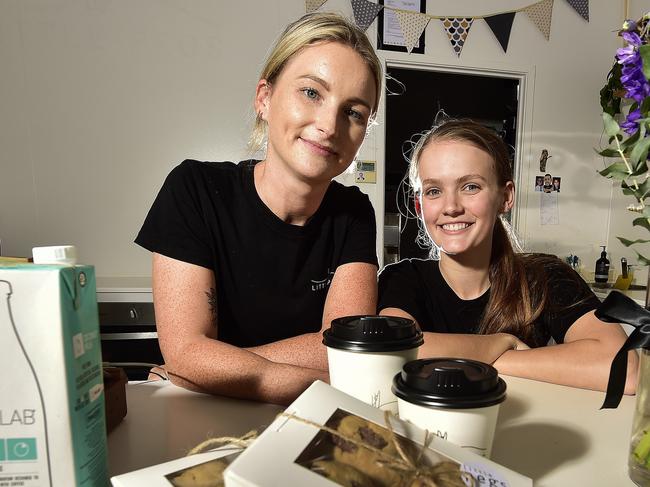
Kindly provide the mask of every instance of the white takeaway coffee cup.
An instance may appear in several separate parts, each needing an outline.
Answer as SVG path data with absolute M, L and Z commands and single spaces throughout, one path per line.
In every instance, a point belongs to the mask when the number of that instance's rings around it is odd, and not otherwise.
M 332 386 L 373 406 L 397 413 L 397 399 L 391 391 L 393 377 L 401 370 L 404 364 L 417 358 L 418 347 L 423 344 L 423 335 L 418 326 L 413 320 L 398 317 L 380 316 L 350 316 L 333 320 L 329 329 L 325 330 L 323 342 L 327 347 L 330 382 Z
M 402 371 L 394 376 L 392 391 L 397 396 L 399 417 L 442 438 L 485 457 L 490 458 L 499 407 L 506 397 L 506 383 L 499 377 L 496 369 L 490 365 L 472 360 L 453 358 L 432 358 L 412 361 L 404 365 Z

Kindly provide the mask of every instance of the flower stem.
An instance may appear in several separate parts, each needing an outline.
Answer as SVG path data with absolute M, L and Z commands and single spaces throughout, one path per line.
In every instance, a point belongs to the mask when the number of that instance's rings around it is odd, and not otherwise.
M 623 151 L 620 145 L 620 142 L 617 136 L 614 137 L 617 146 L 617 150 L 626 166 L 626 167 L 628 174 L 632 174 L 632 170 L 630 165 L 626 157 L 625 156 Z

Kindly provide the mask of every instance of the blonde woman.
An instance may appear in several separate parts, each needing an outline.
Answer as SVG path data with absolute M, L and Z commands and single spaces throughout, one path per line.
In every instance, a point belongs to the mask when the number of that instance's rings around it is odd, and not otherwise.
M 409 259 L 386 267 L 379 276 L 379 308 L 382 314 L 402 316 L 415 319 L 425 333 L 425 342 L 419 356 L 450 356 L 474 359 L 493 364 L 501 373 L 582 388 L 606 390 L 611 361 L 627 338 L 620 325 L 603 323 L 593 313 L 599 302 L 584 281 L 567 265 L 551 255 L 515 253 L 501 216 L 513 207 L 515 191 L 507 148 L 495 132 L 469 120 L 448 120 L 424 134 L 415 148 L 409 171 L 409 180 L 414 192 L 416 208 L 428 238 L 435 249 L 436 259 Z M 629 355 L 626 393 L 635 391 L 638 359 L 633 350 Z M 547 346 L 552 337 L 556 344 Z
M 374 313 L 376 308 L 375 220 L 371 203 L 359 190 L 331 181 L 352 163 L 379 103 L 382 75 L 381 65 L 363 31 L 336 14 L 317 13 L 308 15 L 288 26 L 277 42 L 262 71 L 255 94 L 256 127 L 252 138 L 257 144 L 266 139 L 265 159 L 238 163 L 185 161 L 169 174 L 135 242 L 153 252 L 153 290 L 158 335 L 168 374 L 174 383 L 198 391 L 284 404 L 289 403 L 315 379 L 327 380 L 327 359 L 320 332 L 335 316 Z

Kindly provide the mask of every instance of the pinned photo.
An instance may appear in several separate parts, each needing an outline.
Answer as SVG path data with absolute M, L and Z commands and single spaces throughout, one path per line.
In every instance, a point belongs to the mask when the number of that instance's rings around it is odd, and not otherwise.
M 548 173 L 544 175 L 539 175 L 535 177 L 534 190 L 537 192 L 551 193 L 552 192 L 560 192 L 561 182 L 561 177 L 553 176 Z

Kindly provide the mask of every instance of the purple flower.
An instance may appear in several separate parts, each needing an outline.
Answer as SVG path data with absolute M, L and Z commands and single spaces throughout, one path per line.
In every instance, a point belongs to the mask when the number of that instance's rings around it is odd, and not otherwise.
M 622 70 L 621 83 L 626 91 L 626 97 L 635 100 L 638 104 L 642 103 L 646 96 L 650 95 L 650 85 L 644 76 L 641 67 L 635 64 L 625 64 Z
M 638 26 L 638 25 L 636 21 L 631 19 L 626 19 L 623 24 L 623 26 L 622 30 L 625 31 L 636 31 Z
M 617 49 L 616 54 L 616 58 L 618 59 L 618 63 L 621 64 L 633 63 L 639 55 L 638 51 L 633 46 L 629 45 L 625 47 Z
M 641 44 L 642 46 L 642 41 L 639 35 L 635 32 L 623 32 L 621 35 L 625 40 L 627 43 L 632 45 L 638 48 Z
M 639 108 L 629 113 L 627 117 L 625 122 L 621 123 L 621 128 L 629 135 L 634 134 L 638 129 L 638 125 L 637 120 L 641 117 L 641 113 Z
M 628 45 L 617 50 L 616 58 L 618 63 L 622 65 L 622 74 L 620 80 L 622 85 L 625 90 L 625 96 L 635 101 L 640 105 L 646 97 L 650 95 L 650 85 L 648 81 L 645 77 L 642 70 L 643 64 L 638 49 L 643 43 L 637 32 L 624 31 L 620 34 L 624 38 Z M 641 117 L 629 114 L 624 126 L 626 133 L 634 133 L 638 127 L 636 120 Z

